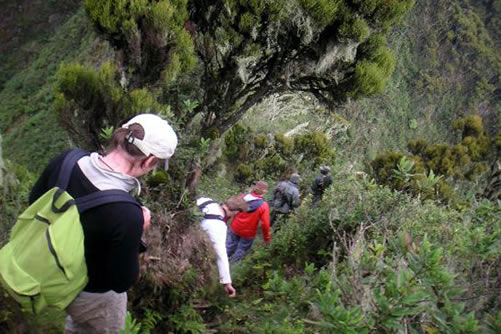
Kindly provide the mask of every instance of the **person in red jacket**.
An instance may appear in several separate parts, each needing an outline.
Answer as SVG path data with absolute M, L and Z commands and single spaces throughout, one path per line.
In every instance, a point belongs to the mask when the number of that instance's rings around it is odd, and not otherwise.
M 258 226 L 260 221 L 264 242 L 268 244 L 271 240 L 269 213 L 269 204 L 263 200 L 263 196 L 267 193 L 268 187 L 267 183 L 263 181 L 258 181 L 252 188 L 250 194 L 242 195 L 244 199 L 249 205 L 249 210 L 246 212 L 240 212 L 235 215 L 231 223 L 228 237 L 226 243 L 226 248 L 230 263 L 234 263 L 239 261 L 248 253 L 257 234 Z

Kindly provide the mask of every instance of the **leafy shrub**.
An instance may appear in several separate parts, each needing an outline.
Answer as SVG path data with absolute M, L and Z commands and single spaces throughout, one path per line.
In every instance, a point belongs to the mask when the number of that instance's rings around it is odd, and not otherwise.
M 254 171 L 252 167 L 246 164 L 242 163 L 241 163 L 237 166 L 236 171 L 234 177 L 237 182 L 246 183 L 252 179 L 254 175 Z
M 428 145 L 428 144 L 425 139 L 420 138 L 418 139 L 409 140 L 407 148 L 413 154 L 418 156 L 423 155 Z
M 206 328 L 199 313 L 194 309 L 192 305 L 185 304 L 174 314 L 169 316 L 168 320 L 172 327 L 179 333 L 184 334 L 200 334 L 205 333 Z
M 269 145 L 269 142 L 267 136 L 263 134 L 260 134 L 256 136 L 254 140 L 254 144 L 256 148 L 264 149 L 265 148 Z
M 454 121 L 452 125 L 453 129 L 461 133 L 461 137 L 464 138 L 470 136 L 477 137 L 483 134 L 484 132 L 482 121 L 482 118 L 478 115 L 471 115 L 464 118 L 459 119 Z
M 278 177 L 282 175 L 286 170 L 288 166 L 287 162 L 280 157 L 280 156 L 276 154 L 274 155 L 267 155 L 265 158 L 255 161 L 254 164 L 255 173 L 257 178 L 270 177 Z
M 245 127 L 237 123 L 224 137 L 225 145 L 223 152 L 226 157 L 232 162 L 235 163 L 240 160 L 244 162 L 247 157 L 251 148 L 249 144 L 252 131 L 249 127 Z
M 446 202 L 457 199 L 453 191 L 453 187 L 450 183 L 452 179 L 465 179 L 469 181 L 474 181 L 484 174 L 487 170 L 486 160 L 490 152 L 490 139 L 484 133 L 481 116 L 473 115 L 454 121 L 453 128 L 461 133 L 461 143 L 456 145 L 442 144 L 429 144 L 423 139 L 409 140 L 408 149 L 415 156 L 405 156 L 404 154 L 391 152 L 380 155 L 371 162 L 372 174 L 379 183 L 389 185 L 395 189 L 408 191 L 417 195 L 421 195 L 423 199 L 440 199 Z M 403 156 L 414 163 L 414 167 L 402 173 L 399 163 Z M 433 181 L 436 177 L 444 179 Z
M 365 40 L 370 34 L 369 27 L 366 22 L 362 19 L 354 19 L 352 22 L 346 21 L 343 23 L 339 29 L 339 33 L 341 38 L 351 39 L 356 42 L 360 42 Z
M 274 138 L 275 140 L 275 149 L 277 153 L 285 157 L 289 157 L 292 153 L 294 149 L 294 140 L 282 134 L 275 134 Z
M 318 131 L 315 131 L 299 136 L 294 139 L 294 151 L 299 154 L 304 154 L 304 157 L 313 161 L 315 165 L 324 164 L 332 164 L 334 160 L 335 154 L 334 150 L 330 149 L 328 140 L 324 133 Z
M 17 219 L 19 214 L 27 207 L 29 194 L 36 179 L 34 174 L 32 174 L 25 166 L 14 164 L 9 161 L 5 161 L 4 172 L 0 186 L 0 191 L 2 195 L 0 197 L 0 217 L 2 218 L 2 222 L 0 225 L 0 245 L 7 241 L 9 230 Z

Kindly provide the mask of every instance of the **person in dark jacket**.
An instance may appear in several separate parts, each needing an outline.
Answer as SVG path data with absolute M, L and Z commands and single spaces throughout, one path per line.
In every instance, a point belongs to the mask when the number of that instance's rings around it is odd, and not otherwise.
M 85 212 L 80 217 L 84 234 L 84 251 L 88 274 L 88 284 L 66 309 L 68 316 L 66 320 L 65 333 L 117 333 L 124 328 L 127 302 L 127 291 L 139 277 L 139 256 L 142 233 L 150 226 L 151 215 L 147 208 L 124 202 L 118 202 L 101 205 Z M 77 198 L 98 191 L 110 189 L 117 189 L 129 192 L 140 191 L 140 184 L 137 178 L 150 172 L 163 160 L 167 161 L 174 153 L 178 138 L 168 122 L 153 114 L 142 114 L 134 117 L 115 131 L 112 137 L 111 151 L 104 156 L 95 152 L 81 158 L 73 168 L 67 190 L 72 197 Z M 30 205 L 55 185 L 66 152 L 50 161 L 31 191 L 29 198 Z
M 299 195 L 299 189 L 298 189 L 301 178 L 299 174 L 293 173 L 290 177 L 289 181 L 282 181 L 278 183 L 275 187 L 273 191 L 271 202 L 272 208 L 271 216 L 270 220 L 271 226 L 273 226 L 279 214 L 283 215 L 287 215 L 301 204 L 301 201 Z
M 327 166 L 321 166 L 320 169 L 320 175 L 317 176 L 313 182 L 311 186 L 311 190 L 313 195 L 313 202 L 315 202 L 321 199 L 326 189 L 332 184 L 332 179 L 330 174 L 329 176 L 330 168 Z

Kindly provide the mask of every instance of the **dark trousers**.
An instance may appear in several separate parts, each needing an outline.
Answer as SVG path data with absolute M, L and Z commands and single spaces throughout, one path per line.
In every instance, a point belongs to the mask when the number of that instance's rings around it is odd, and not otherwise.
M 279 218 L 281 217 L 283 219 L 288 216 L 288 213 L 284 213 L 274 210 L 272 210 L 270 214 L 270 225 L 272 228 Z
M 239 236 L 234 233 L 229 228 L 229 232 L 226 241 L 226 248 L 229 261 L 232 264 L 237 262 L 244 258 L 245 255 L 249 252 L 255 238 L 244 238 Z

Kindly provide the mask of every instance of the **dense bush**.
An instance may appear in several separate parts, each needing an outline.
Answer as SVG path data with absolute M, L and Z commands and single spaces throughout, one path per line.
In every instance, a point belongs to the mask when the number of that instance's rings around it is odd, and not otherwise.
M 234 177 L 237 182 L 246 183 L 253 180 L 267 178 L 280 178 L 288 171 L 313 168 L 323 163 L 330 164 L 334 161 L 335 153 L 326 135 L 321 132 L 313 131 L 293 137 L 287 136 L 281 133 L 276 133 L 270 144 L 266 135 L 253 133 L 251 128 L 236 124 L 224 137 L 225 144 L 223 153 L 230 165 L 237 166 Z M 301 160 L 307 162 L 302 164 Z
M 275 134 L 274 138 L 275 140 L 275 151 L 284 157 L 291 157 L 289 156 L 293 153 L 294 147 L 294 139 L 293 139 L 282 134 Z
M 330 164 L 334 162 L 335 152 L 330 147 L 329 141 L 325 134 L 318 131 L 314 131 L 309 133 L 299 136 L 294 139 L 294 148 L 295 152 L 299 154 L 303 154 L 305 158 L 314 162 L 314 165 L 326 164 Z
M 460 135 L 460 143 L 455 145 L 443 144 L 430 144 L 423 139 L 409 140 L 408 149 L 413 155 L 391 152 L 380 155 L 370 163 L 372 174 L 379 183 L 389 185 L 394 189 L 404 190 L 417 195 L 421 195 L 423 199 L 433 198 L 448 201 L 454 200 L 451 180 L 463 179 L 474 181 L 488 170 L 486 162 L 490 155 L 495 157 L 495 147 L 491 146 L 489 138 L 485 135 L 481 117 L 477 115 L 473 115 L 453 121 L 453 127 Z
M 236 163 L 239 161 L 245 161 L 250 153 L 252 141 L 252 130 L 248 127 L 243 126 L 237 123 L 224 137 L 225 145 L 223 152 L 227 157 L 231 163 Z

